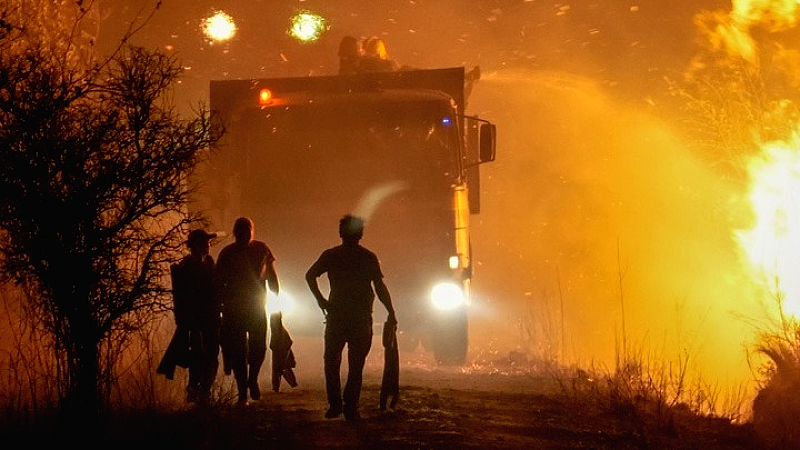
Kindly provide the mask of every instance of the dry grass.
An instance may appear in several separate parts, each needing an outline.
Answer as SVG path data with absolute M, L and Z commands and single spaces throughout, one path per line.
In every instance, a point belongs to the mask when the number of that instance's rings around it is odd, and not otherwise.
M 554 358 L 553 349 L 546 346 L 539 357 L 518 350 L 503 358 L 496 358 L 449 376 L 469 377 L 468 383 L 511 373 L 528 374 L 541 391 L 521 390 L 497 395 L 492 401 L 504 405 L 513 405 L 515 397 L 536 407 L 512 406 L 521 411 L 508 415 L 509 420 L 527 421 L 535 425 L 512 426 L 503 422 L 495 426 L 506 434 L 523 433 L 513 439 L 529 439 L 532 432 L 542 439 L 580 439 L 583 444 L 610 439 L 618 449 L 648 444 L 652 448 L 673 448 L 674 442 L 698 442 L 734 432 L 740 442 L 725 446 L 701 446 L 693 448 L 748 448 L 742 443 L 747 431 L 732 424 L 741 419 L 742 401 L 720 408 L 721 391 L 714 386 L 688 377 L 689 354 L 682 354 L 677 363 L 670 363 L 664 358 L 627 345 L 627 351 L 619 350 L 615 368 L 562 366 Z M 244 423 L 236 423 L 243 417 L 230 408 L 236 395 L 232 378 L 220 375 L 214 389 L 213 402 L 206 408 L 188 408 L 185 400 L 185 371 L 179 371 L 174 382 L 166 382 L 154 372 L 169 335 L 169 326 L 160 324 L 141 334 L 124 348 L 126 354 L 112 384 L 109 409 L 102 428 L 93 432 L 91 438 L 119 443 L 121 436 L 136 434 L 122 440 L 160 448 L 177 448 L 176 439 L 197 442 L 192 430 L 203 430 L 204 435 L 220 442 L 234 430 L 245 429 L 255 434 L 276 432 L 265 426 L 266 421 L 277 421 L 298 430 L 301 438 L 305 427 L 331 427 L 330 422 L 317 422 L 318 413 L 307 405 L 325 399 L 322 391 L 314 392 L 301 404 L 276 405 L 276 409 L 260 411 Z M 0 430 L 3 435 L 34 436 L 42 442 L 61 442 L 65 431 L 59 428 L 57 392 L 54 388 L 52 366 L 42 337 L 18 322 L 0 329 L 0 337 L 16 336 L 13 348 L 5 349 L 0 357 Z M 405 386 L 405 411 L 391 419 L 398 421 L 370 424 L 380 432 L 412 435 L 415 428 L 445 415 L 453 433 L 459 433 L 462 444 L 469 433 L 478 433 L 481 425 L 500 415 L 495 411 L 477 411 L 486 400 L 474 401 L 482 393 L 449 385 L 441 388 Z M 798 383 L 800 346 L 788 347 L 780 340 L 773 357 L 782 363 L 771 376 L 780 373 Z M 758 416 L 777 437 L 794 439 L 794 435 L 784 429 L 786 412 L 763 400 L 769 413 Z M 765 392 L 774 392 L 777 399 L 795 384 L 773 381 L 765 386 Z M 430 439 L 441 439 L 441 424 L 430 429 Z M 287 417 L 296 417 L 299 423 L 287 423 Z M 463 430 L 461 426 L 471 426 L 476 430 Z M 458 409 L 475 403 L 463 412 Z

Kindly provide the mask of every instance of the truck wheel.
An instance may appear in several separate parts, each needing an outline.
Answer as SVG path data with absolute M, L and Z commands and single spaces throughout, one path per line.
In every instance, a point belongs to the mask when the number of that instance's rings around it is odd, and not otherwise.
M 468 324 L 466 310 L 461 309 L 454 311 L 449 311 L 444 315 L 440 315 L 434 325 L 433 344 L 434 357 L 439 364 L 454 365 L 461 365 L 465 363 L 467 354 L 468 344 Z
M 398 335 L 398 345 L 401 350 L 409 352 L 414 352 L 421 345 L 421 341 L 419 337 L 414 333 L 409 333 L 403 332 Z

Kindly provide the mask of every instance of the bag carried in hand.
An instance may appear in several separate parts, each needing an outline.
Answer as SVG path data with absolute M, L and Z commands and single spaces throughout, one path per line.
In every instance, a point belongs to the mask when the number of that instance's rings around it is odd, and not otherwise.
M 389 401 L 389 407 L 394 409 L 397 403 L 399 395 L 399 355 L 396 332 L 397 328 L 396 323 L 388 321 L 384 323 L 382 339 L 384 348 L 384 368 L 380 393 L 380 409 L 384 411 L 387 407 L 387 401 Z

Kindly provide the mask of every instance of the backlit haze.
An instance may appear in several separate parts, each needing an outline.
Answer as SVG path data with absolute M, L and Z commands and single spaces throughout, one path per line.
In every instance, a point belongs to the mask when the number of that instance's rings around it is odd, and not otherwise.
M 799 55 L 795 47 L 798 6 L 795 1 L 650 1 L 588 0 L 572 1 L 512 0 L 315 1 L 251 0 L 212 2 L 201 0 L 167 0 L 134 42 L 171 51 L 188 70 L 175 98 L 185 107 L 207 100 L 208 80 L 334 74 L 337 69 L 336 47 L 343 35 L 383 37 L 391 57 L 404 65 L 423 68 L 480 65 L 483 76 L 474 89 L 466 110 L 498 124 L 498 160 L 482 167 L 482 215 L 472 218 L 475 268 L 470 357 L 475 364 L 487 364 L 518 349 L 537 357 L 611 368 L 622 347 L 651 360 L 688 360 L 694 372 L 726 391 L 754 378 L 747 361 L 759 334 L 777 320 L 778 298 L 789 315 L 800 314 L 800 139 L 794 124 L 774 117 L 793 109 Z M 731 92 L 728 80 L 711 78 L 707 55 L 763 75 L 761 91 L 772 92 L 772 82 L 787 86 L 785 97 L 751 108 L 736 102 L 746 96 Z M 100 47 L 111 46 L 126 22 L 155 2 L 101 1 Z M 687 74 L 718 85 L 715 96 L 699 98 L 717 107 L 705 118 L 731 128 L 698 124 L 697 109 L 670 87 L 681 86 Z M 298 42 L 289 31 L 293 15 L 309 10 L 324 18 L 326 27 L 314 42 Z M 216 13 L 221 7 L 237 25 L 232 38 L 216 42 L 203 34 L 202 22 Z M 725 104 L 751 118 L 740 122 Z M 780 129 L 765 126 L 771 119 L 782 124 Z M 366 233 L 364 244 L 381 238 Z

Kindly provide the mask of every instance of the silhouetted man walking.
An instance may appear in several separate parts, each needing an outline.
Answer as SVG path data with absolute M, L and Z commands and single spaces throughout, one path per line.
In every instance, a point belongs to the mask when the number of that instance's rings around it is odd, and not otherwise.
M 383 276 L 376 254 L 358 244 L 363 234 L 364 223 L 362 219 L 347 214 L 340 221 L 338 230 L 343 244 L 325 251 L 306 273 L 307 282 L 326 318 L 324 342 L 324 368 L 329 409 L 324 417 L 333 419 L 344 413 L 346 419 L 351 421 L 360 420 L 358 405 L 362 383 L 363 367 L 372 343 L 372 309 L 375 293 L 388 312 L 388 321 L 396 324 L 396 319 L 388 289 L 383 281 Z M 343 394 L 341 390 L 340 370 L 344 345 L 348 345 L 348 375 Z M 320 290 L 317 280 L 325 272 L 328 276 L 330 288 L 329 298 L 325 298 Z
M 158 373 L 164 374 L 168 379 L 173 379 L 175 366 L 183 364 L 188 365 L 189 377 L 187 391 L 187 401 L 205 403 L 210 398 L 212 386 L 217 373 L 220 338 L 220 309 L 218 299 L 214 292 L 214 260 L 209 254 L 210 240 L 217 236 L 198 229 L 190 232 L 186 243 L 191 252 L 178 263 L 171 266 L 172 287 L 176 328 L 174 337 L 158 369 Z
M 223 248 L 219 255 L 217 265 L 217 274 L 222 302 L 223 358 L 232 371 L 237 384 L 239 404 L 247 404 L 247 390 L 253 400 L 259 400 L 261 395 L 258 383 L 259 372 L 266 355 L 267 317 L 265 308 L 266 304 L 266 285 L 277 295 L 279 291 L 278 279 L 274 266 L 274 256 L 265 243 L 254 239 L 254 225 L 249 218 L 243 217 L 236 220 L 233 230 L 235 242 Z

